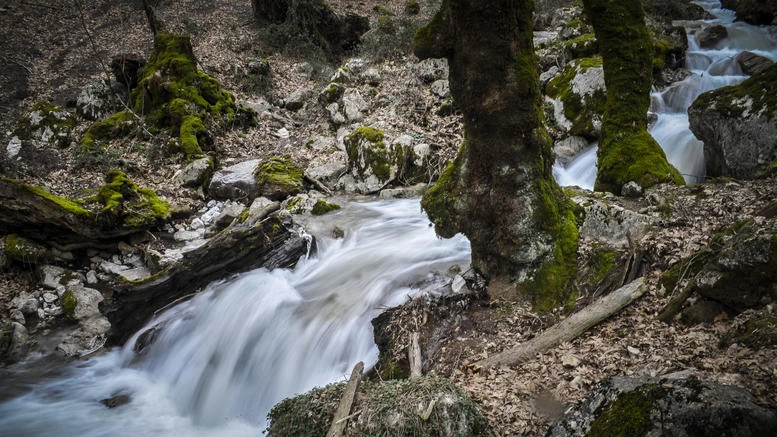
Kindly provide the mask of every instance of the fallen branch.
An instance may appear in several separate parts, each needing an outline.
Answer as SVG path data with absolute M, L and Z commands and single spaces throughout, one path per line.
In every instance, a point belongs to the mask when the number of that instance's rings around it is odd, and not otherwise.
M 408 357 L 410 368 L 410 378 L 413 378 L 422 376 L 422 358 L 420 344 L 420 332 L 413 332 L 411 336 L 411 343 L 408 349 Z
M 524 361 L 560 343 L 572 340 L 600 322 L 616 313 L 644 294 L 646 290 L 644 279 L 641 277 L 603 297 L 562 321 L 544 331 L 529 341 L 506 351 L 493 355 L 469 366 L 475 370 L 486 369 L 499 365 L 514 365 Z
M 364 366 L 364 362 L 360 362 L 355 365 L 337 409 L 334 416 L 332 424 L 329 429 L 326 437 L 342 437 L 344 433 L 351 408 L 352 407 L 356 392 L 360 383 Z

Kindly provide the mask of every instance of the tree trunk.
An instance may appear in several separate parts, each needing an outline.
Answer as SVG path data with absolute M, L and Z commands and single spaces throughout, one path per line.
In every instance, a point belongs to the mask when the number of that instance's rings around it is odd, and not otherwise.
M 619 195 L 624 183 L 634 181 L 644 188 L 663 182 L 685 183 L 677 170 L 669 164 L 662 149 L 647 131 L 647 111 L 649 107 L 652 81 L 652 66 L 653 50 L 652 41 L 644 21 L 644 12 L 641 0 L 583 0 L 585 11 L 594 28 L 602 56 L 607 96 L 597 163 L 598 171 L 595 187 L 596 191 L 609 191 Z
M 529 341 L 514 348 L 491 356 L 472 365 L 475 369 L 488 368 L 498 365 L 515 365 L 566 341 L 571 341 L 592 327 L 616 313 L 635 300 L 643 295 L 646 290 L 643 278 L 639 278 L 601 298 L 596 302 L 589 305 L 555 325 L 544 331 Z
M 440 10 L 430 22 L 415 34 L 414 51 L 420 58 L 445 57 L 450 63 L 450 91 L 463 113 L 465 138 L 458 155 L 423 198 L 422 205 L 434 223 L 438 234 L 446 238 L 463 231 L 472 244 L 472 265 L 488 278 L 505 277 L 518 282 L 518 290 L 533 295 L 535 304 L 548 308 L 566 300 L 568 296 L 565 286 L 576 270 L 577 228 L 567 200 L 553 178 L 551 170 L 553 159 L 550 139 L 541 123 L 537 63 L 532 44 L 533 2 L 500 0 L 486 3 L 476 0 L 444 0 Z

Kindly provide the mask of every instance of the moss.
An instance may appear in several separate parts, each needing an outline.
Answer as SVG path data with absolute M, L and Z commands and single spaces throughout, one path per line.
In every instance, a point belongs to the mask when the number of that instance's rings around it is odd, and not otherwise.
M 666 396 L 666 390 L 655 384 L 648 384 L 639 387 L 633 391 L 621 393 L 615 401 L 604 409 L 597 417 L 591 425 L 587 437 L 620 437 L 641 436 L 645 435 L 652 425 L 652 414 L 656 401 Z
M 11 136 L 15 136 L 22 140 L 39 139 L 61 148 L 65 148 L 71 144 L 70 133 L 76 124 L 76 118 L 59 106 L 54 105 L 47 101 L 38 101 L 31 109 L 29 113 L 18 121 Z
M 8 234 L 5 239 L 5 246 L 4 250 L 7 257 L 25 264 L 37 264 L 45 262 L 50 262 L 53 258 L 52 253 L 39 244 L 20 236 L 16 234 Z
M 248 218 L 250 214 L 250 209 L 248 208 L 246 208 L 238 215 L 237 219 L 240 223 L 244 223 Z
M 151 190 L 147 188 L 140 188 L 122 172 L 118 170 L 110 170 L 106 176 L 106 184 L 100 188 L 95 200 L 102 204 L 101 217 L 111 223 L 116 223 L 129 227 L 145 227 L 150 226 L 168 217 L 169 213 L 169 204 L 161 199 Z
M 303 174 L 301 170 L 293 164 L 289 156 L 288 155 L 280 157 L 273 157 L 263 162 L 260 166 L 257 176 L 257 182 L 263 191 L 271 194 L 277 192 L 284 193 L 285 196 L 296 194 L 302 191 L 303 187 Z
M 340 209 L 340 205 L 333 203 L 328 203 L 322 199 L 318 199 L 314 205 L 311 211 L 313 215 L 322 215 L 328 212 Z
M 726 347 L 734 343 L 750 348 L 755 349 L 777 345 L 777 317 L 773 316 L 765 316 L 763 317 L 750 320 L 734 331 L 726 333 L 720 342 L 722 347 Z
M 442 46 L 442 42 L 446 40 L 446 33 L 443 28 L 443 18 L 442 11 L 446 10 L 446 4 L 447 0 L 443 0 L 443 4 L 440 7 L 440 9 L 428 23 L 418 29 L 415 34 L 413 40 L 413 50 L 416 56 L 421 59 L 447 57 L 447 53 L 440 50 Z
M 84 150 L 93 150 L 104 141 L 126 135 L 131 132 L 134 118 L 131 112 L 127 111 L 121 111 L 102 121 L 98 121 L 92 124 L 83 135 L 79 143 Z
M 563 49 L 568 52 L 571 57 L 576 58 L 583 58 L 590 57 L 596 54 L 598 50 L 598 43 L 594 33 L 586 33 L 574 38 L 563 42 Z
M 55 204 L 66 211 L 77 216 L 84 217 L 90 217 L 91 213 L 76 202 L 63 197 L 57 196 L 40 187 L 26 184 L 16 180 L 8 178 L 0 178 L 5 182 L 14 184 L 28 191 L 33 194 L 43 198 Z
M 355 170 L 363 178 L 370 170 L 381 182 L 387 182 L 391 177 L 391 169 L 393 165 L 401 172 L 404 161 L 404 153 L 401 147 L 397 145 L 388 148 L 384 141 L 384 133 L 378 129 L 367 126 L 363 126 L 356 129 L 344 138 L 344 142 L 349 161 L 349 170 Z
M 777 114 L 777 64 L 776 62 L 762 72 L 751 77 L 738 85 L 724 87 L 704 93 L 697 98 L 691 106 L 695 109 L 712 108 L 724 115 L 730 117 L 741 117 L 746 111 L 751 114 L 760 114 L 773 120 Z
M 572 61 L 563 72 L 548 83 L 546 87 L 546 93 L 549 97 L 560 99 L 563 104 L 565 117 L 572 123 L 569 134 L 583 136 L 591 140 L 596 139 L 593 122 L 594 116 L 603 117 L 606 101 L 605 94 L 601 91 L 597 91 L 590 95 L 579 95 L 573 92 L 571 84 L 576 75 L 581 74 L 592 68 L 599 68 L 603 65 L 601 57 L 592 57 Z
M 74 295 L 71 290 L 68 289 L 61 297 L 60 300 L 65 314 L 69 317 L 73 318 L 75 314 L 75 310 L 77 306 L 77 299 Z
M 411 0 L 407 2 L 406 3 L 404 9 L 405 13 L 409 15 L 416 15 L 420 13 L 420 6 L 417 0 Z
M 326 102 L 334 102 L 338 100 L 344 93 L 345 87 L 339 83 L 335 82 L 331 82 L 327 87 L 322 93 L 323 97 Z
M 466 153 L 466 141 L 462 145 L 455 159 L 448 163 L 436 182 L 424 194 L 421 201 L 422 208 L 434 223 L 436 233 L 444 238 L 450 238 L 459 232 L 458 219 L 455 204 L 458 198 L 461 194 L 461 188 L 459 182 L 462 162 Z
M 616 253 L 612 250 L 597 250 L 593 264 L 594 268 L 593 283 L 598 284 L 604 280 L 608 273 L 614 269 L 616 264 Z
M 202 150 L 199 144 L 198 138 L 205 134 L 206 130 L 201 119 L 195 116 L 186 115 L 181 122 L 181 126 L 179 131 L 180 145 L 181 152 L 190 160 L 198 157 L 202 155 Z

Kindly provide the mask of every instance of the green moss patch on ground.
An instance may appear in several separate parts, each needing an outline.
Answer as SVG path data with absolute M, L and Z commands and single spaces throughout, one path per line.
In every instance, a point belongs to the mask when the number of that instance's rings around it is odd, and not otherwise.
M 105 222 L 136 228 L 151 226 L 168 217 L 170 209 L 168 203 L 157 196 L 153 190 L 139 187 L 127 177 L 125 173 L 118 170 L 110 170 L 106 176 L 106 184 L 101 187 L 94 199 L 103 206 L 98 218 Z

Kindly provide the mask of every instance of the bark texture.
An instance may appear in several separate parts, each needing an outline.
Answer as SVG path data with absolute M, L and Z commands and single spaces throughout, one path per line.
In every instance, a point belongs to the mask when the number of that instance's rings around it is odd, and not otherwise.
M 541 122 L 537 64 L 532 44 L 533 2 L 501 0 L 487 3 L 475 0 L 444 0 L 437 15 L 416 33 L 414 44 L 415 53 L 421 58 L 447 58 L 450 65 L 450 86 L 452 94 L 464 116 L 465 138 L 457 157 L 445 170 L 438 181 L 423 198 L 422 206 L 435 224 L 437 233 L 446 238 L 462 231 L 472 242 L 472 265 L 487 277 L 505 276 L 519 283 L 519 289 L 534 295 L 536 303 L 547 307 L 566 298 L 564 286 L 570 277 L 574 276 L 577 230 L 565 197 L 552 176 L 551 141 Z
M 641 0 L 583 0 L 585 11 L 595 31 L 603 61 L 607 97 L 597 163 L 598 171 L 595 189 L 620 194 L 621 188 L 627 182 L 634 181 L 644 188 L 663 182 L 684 183 L 682 177 L 667 161 L 663 150 L 647 131 L 647 112 L 650 101 L 650 91 L 652 83 L 653 53 L 652 41 L 644 21 L 644 12 Z

